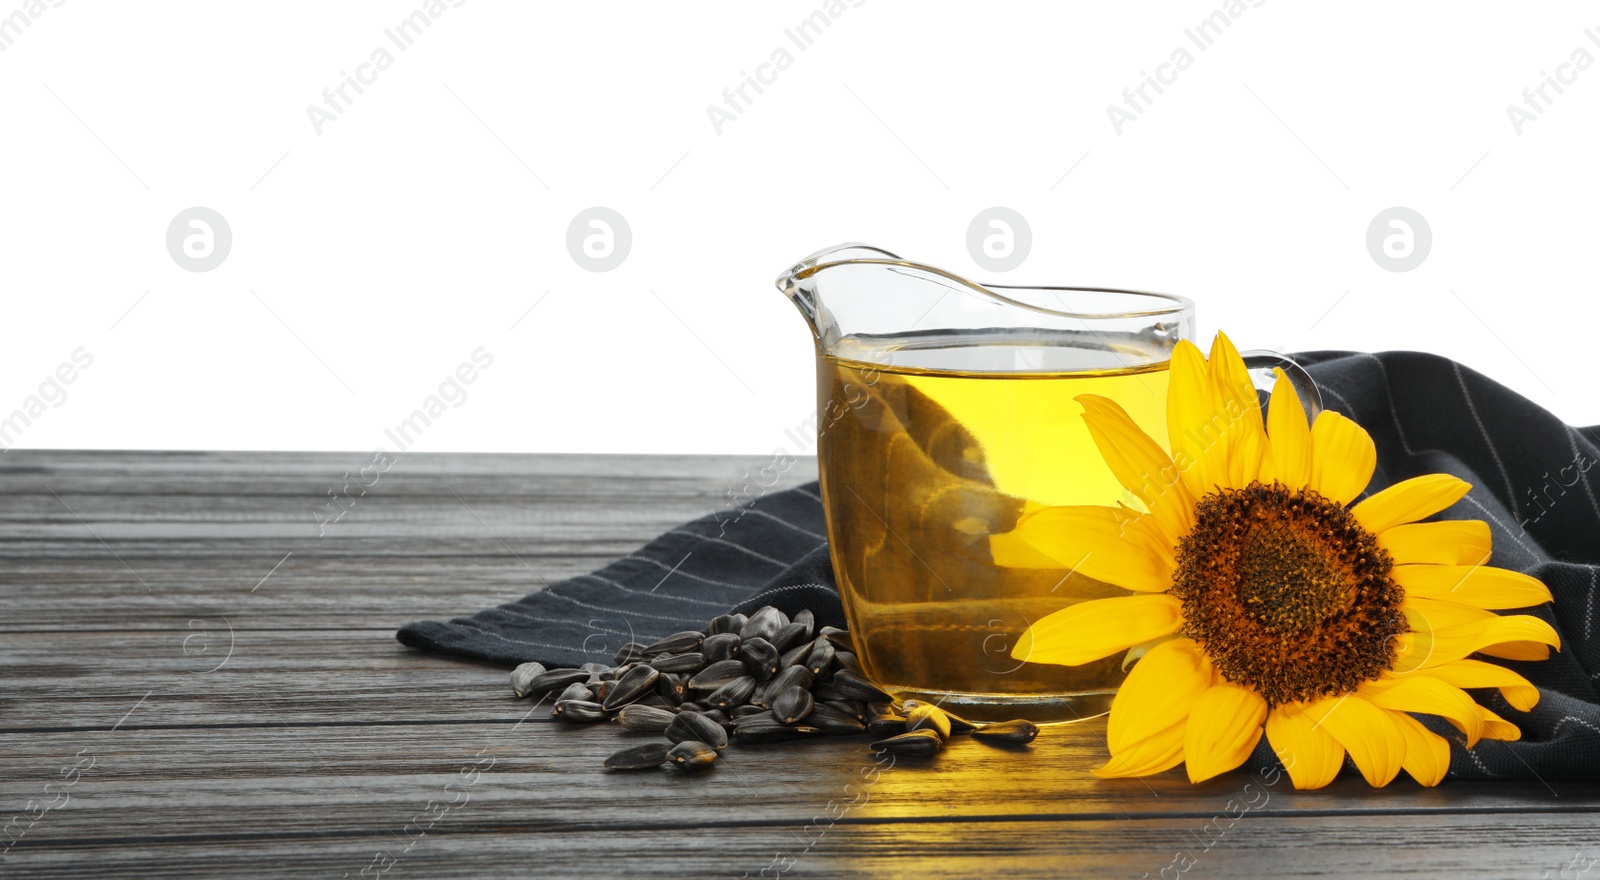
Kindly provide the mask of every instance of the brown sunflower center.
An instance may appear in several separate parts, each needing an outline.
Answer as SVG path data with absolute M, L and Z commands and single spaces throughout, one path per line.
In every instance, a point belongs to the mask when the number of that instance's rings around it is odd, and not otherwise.
M 1272 705 L 1346 693 L 1393 665 L 1395 651 L 1394 637 L 1409 630 L 1399 606 L 1404 595 L 1391 576 L 1392 562 L 1373 535 L 1358 524 L 1346 508 L 1308 489 L 1295 491 L 1254 482 L 1243 489 L 1219 491 L 1205 496 L 1195 507 L 1195 526 L 1180 544 L 1172 594 L 1183 602 L 1184 635 L 1197 640 L 1225 678 L 1253 688 Z

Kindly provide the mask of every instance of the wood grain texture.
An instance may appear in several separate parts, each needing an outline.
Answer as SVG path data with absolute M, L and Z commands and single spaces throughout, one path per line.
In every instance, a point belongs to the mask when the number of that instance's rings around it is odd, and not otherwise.
M 410 619 L 462 615 L 599 566 L 684 520 L 714 511 L 764 459 L 562 456 L 406 456 L 319 538 L 312 514 L 333 482 L 369 459 L 351 454 L 11 452 L 0 460 L 0 876 L 528 876 L 1131 876 L 1564 876 L 1600 860 L 1600 785 L 1454 782 L 1426 791 L 1403 779 L 1380 792 L 1349 776 L 1321 793 L 1294 793 L 1284 779 L 1240 772 L 1194 787 L 1174 772 L 1146 780 L 1098 781 L 1084 772 L 1104 759 L 1103 722 L 1049 729 L 1026 754 L 961 741 L 935 760 L 878 770 L 862 739 L 731 749 L 712 773 L 604 773 L 599 762 L 619 746 L 649 738 L 607 725 L 572 727 L 509 695 L 504 669 L 421 656 L 396 644 L 392 630 Z M 809 461 L 784 476 L 787 485 L 812 477 Z

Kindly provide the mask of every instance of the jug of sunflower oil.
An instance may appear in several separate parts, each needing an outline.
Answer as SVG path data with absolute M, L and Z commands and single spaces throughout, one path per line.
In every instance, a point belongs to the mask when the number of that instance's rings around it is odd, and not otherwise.
M 1033 564 L 996 565 L 990 539 L 1010 531 L 1023 513 L 1040 506 L 1138 504 L 1118 482 L 1094 445 L 1075 397 L 1092 393 L 1118 402 L 1150 437 L 1165 437 L 1168 364 L 1173 346 L 1194 333 L 1194 304 L 1184 297 L 1120 290 L 980 284 L 866 245 L 850 244 L 818 252 L 791 267 L 776 283 L 806 317 L 816 344 L 819 468 L 831 557 L 860 663 L 868 676 L 899 698 L 932 701 L 973 720 L 1024 718 L 1043 723 L 1077 721 L 1105 713 L 1125 673 L 1121 656 L 1078 667 L 1018 662 L 1010 649 L 1033 622 L 1072 603 L 1127 594 L 1043 557 Z

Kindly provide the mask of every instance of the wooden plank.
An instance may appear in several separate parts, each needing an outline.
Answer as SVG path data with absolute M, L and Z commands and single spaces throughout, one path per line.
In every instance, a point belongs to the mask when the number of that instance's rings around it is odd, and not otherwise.
M 314 515 L 327 509 L 327 479 L 314 476 L 314 469 L 349 470 L 348 454 L 110 453 L 11 451 L 0 459 L 0 581 L 8 601 L 0 631 L 91 628 L 112 629 L 184 628 L 189 617 L 247 619 L 250 627 L 395 627 L 411 619 L 452 617 L 521 597 L 546 582 L 592 571 L 683 522 L 723 508 L 733 496 L 772 491 L 815 478 L 815 461 L 800 460 L 770 489 L 747 485 L 747 474 L 769 464 L 769 459 L 644 456 L 410 456 L 338 521 L 319 529 Z
M 419 876 L 432 877 L 673 878 L 715 876 L 759 878 L 874 877 L 967 880 L 974 877 L 1031 878 L 1089 877 L 1277 878 L 1374 877 L 1577 877 L 1600 856 L 1593 816 L 1454 816 L 1447 824 L 1429 816 L 1370 816 L 1286 818 L 1246 814 L 1218 832 L 1229 817 L 955 822 L 894 822 L 819 814 L 797 822 L 628 829 L 551 827 L 533 818 L 513 818 L 497 826 L 461 827 L 482 806 L 476 798 L 451 811 L 417 809 L 388 831 L 350 838 L 333 829 L 314 837 L 172 842 L 133 840 L 80 845 L 19 846 L 1 857 L 0 866 L 30 877 L 209 878 L 228 875 Z
M 283 695 L 245 681 L 236 717 L 256 713 L 257 720 L 199 726 L 172 722 L 193 714 L 194 693 L 123 694 L 101 700 L 95 728 L 7 732 L 4 747 L 7 778 L 0 782 L 0 805 L 24 811 L 28 800 L 54 797 L 64 769 L 93 760 L 70 790 L 71 804 L 29 834 L 35 842 L 177 837 L 308 835 L 332 827 L 365 834 L 398 822 L 457 776 L 479 768 L 472 795 L 485 810 L 466 822 L 533 821 L 572 828 L 694 827 L 747 821 L 796 823 L 870 785 L 870 802 L 855 812 L 864 818 L 956 821 L 1023 816 L 1080 820 L 1124 816 L 1212 816 L 1237 800 L 1263 815 L 1326 813 L 1440 814 L 1600 812 L 1600 785 L 1555 782 L 1452 783 L 1426 790 L 1404 779 L 1379 792 L 1352 776 L 1316 793 L 1295 793 L 1284 776 L 1256 768 L 1191 786 L 1179 770 L 1144 780 L 1098 780 L 1087 771 L 1104 761 L 1103 724 L 1048 728 L 1029 751 L 1006 751 L 963 737 L 932 761 L 875 757 L 861 737 L 756 746 L 730 744 L 717 768 L 701 776 L 681 772 L 609 773 L 602 769 L 603 758 L 622 747 L 660 739 L 607 724 L 573 725 L 548 718 L 547 707 L 522 702 L 462 700 L 485 718 L 435 717 L 392 694 L 372 698 L 393 713 L 383 719 L 358 710 L 367 697 L 346 692 L 323 699 L 354 705 L 362 717 L 343 720 L 307 710 L 305 694 Z
M 573 535 L 592 535 L 608 526 L 647 527 L 652 535 L 662 526 L 709 514 L 739 500 L 815 479 L 815 460 L 800 459 L 769 489 L 751 482 L 750 473 L 770 463 L 759 457 L 550 456 L 409 456 L 407 473 L 392 472 L 363 495 L 359 486 L 346 485 L 340 469 L 323 478 L 311 470 L 328 456 L 279 454 L 273 468 L 239 466 L 240 473 L 227 470 L 236 460 L 216 453 L 179 457 L 185 469 L 174 470 L 167 453 L 103 454 L 14 451 L 0 457 L 0 524 L 0 556 L 49 555 L 100 541 L 129 541 L 128 552 L 173 555 L 228 539 L 322 539 L 328 545 L 365 537 L 383 537 L 398 545 L 413 537 L 484 537 L 484 521 L 491 521 L 520 537 L 544 538 L 552 528 Z M 346 514 L 334 524 L 318 524 L 341 510 Z M 194 542 L 157 546 L 162 539 Z
M 342 490 L 348 474 L 357 478 L 373 456 L 363 453 L 71 451 L 11 449 L 0 457 L 0 490 L 11 496 L 64 496 L 70 493 L 141 498 L 170 494 L 224 497 L 308 496 L 325 498 L 328 489 Z M 464 486 L 477 495 L 634 499 L 636 487 L 662 490 L 663 495 L 724 498 L 728 490 L 752 486 L 752 476 L 775 461 L 767 456 L 558 455 L 406 453 L 371 481 L 371 470 L 363 480 L 372 483 L 371 496 L 438 495 L 446 482 L 459 493 Z M 815 479 L 815 458 L 799 456 L 780 474 L 782 484 Z
M 8 568 L 5 613 L 0 632 L 112 630 L 167 630 L 188 633 L 190 620 L 198 618 L 220 628 L 224 616 L 237 628 L 327 628 L 392 630 L 414 619 L 448 619 L 521 598 L 546 583 L 589 572 L 637 548 L 642 541 L 590 554 L 542 553 L 536 549 L 476 558 L 461 556 L 323 556 L 312 553 L 242 556 L 227 560 L 180 558 L 138 563 L 139 577 L 151 588 L 147 591 L 116 558 L 86 559 L 67 566 L 55 561 L 0 562 Z

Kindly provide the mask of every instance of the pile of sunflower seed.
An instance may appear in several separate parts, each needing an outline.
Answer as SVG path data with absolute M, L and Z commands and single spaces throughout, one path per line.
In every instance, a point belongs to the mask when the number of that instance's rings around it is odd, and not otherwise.
M 517 698 L 554 696 L 553 717 L 576 724 L 613 721 L 627 730 L 662 733 L 671 744 L 649 743 L 623 749 L 606 759 L 604 767 L 616 770 L 652 769 L 669 763 L 690 771 L 710 768 L 730 742 L 768 743 L 826 735 L 873 735 L 872 749 L 909 757 L 932 757 L 953 737 L 966 734 L 998 746 L 1026 746 L 1038 735 L 1038 727 L 1025 719 L 982 725 L 968 722 L 928 702 L 898 701 L 863 677 L 849 632 L 832 627 L 816 628 L 813 612 L 802 610 L 791 619 L 778 609 L 767 605 L 750 615 L 728 614 L 712 619 L 707 632 L 683 631 L 647 645 L 629 642 L 614 655 L 612 666 L 593 662 L 574 669 L 548 669 L 538 662 L 521 664 L 511 674 L 510 683 Z

